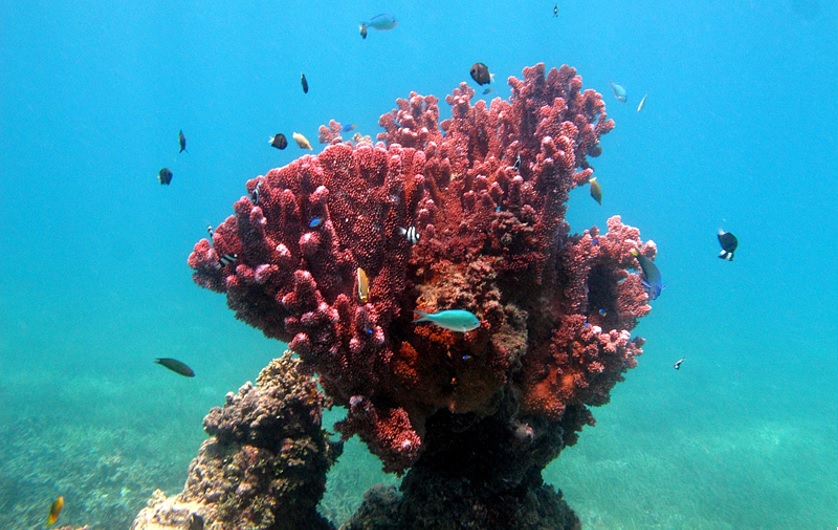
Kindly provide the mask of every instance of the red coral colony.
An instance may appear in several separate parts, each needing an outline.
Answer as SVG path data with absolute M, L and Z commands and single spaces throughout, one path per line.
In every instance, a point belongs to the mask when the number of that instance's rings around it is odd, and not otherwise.
M 234 213 L 207 239 L 198 242 L 188 260 L 197 284 L 224 294 L 238 318 L 289 345 L 307 373 L 318 373 L 324 392 L 349 415 L 335 426 L 345 439 L 357 433 L 390 472 L 407 473 L 396 508 L 379 506 L 370 494 L 360 512 L 391 510 L 389 523 L 403 528 L 552 528 L 577 526 L 579 521 L 557 493 L 542 484 L 541 470 L 595 420 L 588 407 L 608 403 L 610 390 L 635 363 L 643 342 L 629 333 L 650 309 L 633 249 L 654 258 L 655 243 L 641 241 L 639 231 L 612 216 L 605 234 L 594 228 L 572 235 L 564 216 L 570 191 L 593 178 L 589 158 L 601 154 L 600 137 L 613 129 L 600 93 L 582 89 L 582 80 L 570 66 L 548 71 L 540 64 L 523 69 L 524 79 L 510 78 L 511 100 L 471 101 L 475 92 L 464 83 L 446 98 L 453 116 L 439 123 L 438 98 L 414 93 L 381 119 L 378 143 L 342 141 L 338 122 L 321 128 L 321 141 L 329 144 L 319 156 L 308 155 L 246 183 L 248 194 L 235 202 Z M 449 309 L 467 310 L 479 318 L 480 327 L 468 332 L 451 331 L 430 323 L 414 323 L 416 310 L 431 313 Z M 359 267 L 369 277 L 369 292 L 359 292 Z

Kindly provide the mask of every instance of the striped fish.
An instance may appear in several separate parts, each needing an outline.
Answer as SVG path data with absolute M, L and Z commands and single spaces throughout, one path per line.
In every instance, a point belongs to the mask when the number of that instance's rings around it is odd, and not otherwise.
M 417 243 L 420 239 L 420 235 L 417 230 L 414 226 L 409 226 L 411 227 L 405 228 L 399 227 L 399 234 L 405 237 L 412 245 Z
M 217 266 L 219 269 L 233 263 L 238 259 L 238 255 L 234 253 L 228 253 L 219 258 Z

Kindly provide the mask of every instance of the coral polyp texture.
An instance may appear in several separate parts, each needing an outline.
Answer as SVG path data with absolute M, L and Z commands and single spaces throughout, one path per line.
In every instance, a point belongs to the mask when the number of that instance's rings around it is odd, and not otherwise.
M 401 473 L 417 463 L 434 445 L 433 458 L 458 454 L 442 441 L 450 432 L 467 444 L 467 432 L 489 432 L 521 449 L 520 469 L 508 471 L 520 482 L 531 468 L 540 470 L 593 419 L 588 407 L 608 403 L 610 391 L 641 352 L 642 339 L 631 337 L 631 330 L 650 309 L 632 249 L 654 258 L 655 243 L 641 241 L 639 231 L 611 217 L 603 234 L 596 227 L 574 235 L 564 217 L 570 191 L 593 177 L 591 158 L 601 155 L 600 137 L 613 129 L 600 93 L 582 89 L 582 80 L 570 66 L 548 71 L 541 64 L 523 69 L 523 80 L 509 77 L 510 100 L 473 101 L 474 91 L 463 82 L 446 98 L 452 117 L 441 121 L 437 97 L 412 94 L 380 119 L 378 142 L 343 142 L 338 122 L 321 128 L 322 154 L 307 156 L 246 182 L 247 194 L 234 203 L 234 211 L 208 239 L 199 240 L 188 260 L 197 284 L 225 294 L 237 318 L 290 345 L 307 371 L 319 374 L 324 392 L 349 413 L 335 428 L 346 438 L 357 434 L 383 462 L 385 470 Z M 468 310 L 480 319 L 480 327 L 465 333 L 415 321 L 415 311 L 434 312 L 449 309 Z M 369 277 L 368 297 L 357 288 L 358 267 Z

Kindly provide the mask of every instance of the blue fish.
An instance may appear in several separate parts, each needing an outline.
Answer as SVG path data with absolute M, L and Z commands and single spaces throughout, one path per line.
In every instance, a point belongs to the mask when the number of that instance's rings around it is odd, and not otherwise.
M 473 330 L 480 326 L 480 320 L 471 312 L 464 310 L 452 309 L 430 314 L 416 310 L 415 312 L 420 318 L 414 320 L 413 323 L 422 322 L 430 322 L 445 329 L 458 332 L 465 332 Z
M 364 24 L 367 28 L 372 28 L 378 30 L 390 30 L 396 27 L 398 23 L 394 16 L 384 13 L 383 13 L 373 17 Z
M 309 224 L 310 229 L 311 228 L 316 228 L 322 224 L 322 218 L 318 217 L 313 217 Z
M 654 300 L 658 298 L 665 286 L 661 280 L 661 274 L 658 268 L 651 259 L 641 254 L 635 249 L 630 252 L 637 258 L 642 274 L 642 282 L 650 300 Z
M 624 103 L 627 101 L 627 93 L 624 87 L 611 81 L 610 84 L 616 98 L 619 102 Z
M 342 132 L 350 132 L 354 130 L 356 128 L 356 124 L 353 123 L 353 124 L 344 125 L 342 128 Z

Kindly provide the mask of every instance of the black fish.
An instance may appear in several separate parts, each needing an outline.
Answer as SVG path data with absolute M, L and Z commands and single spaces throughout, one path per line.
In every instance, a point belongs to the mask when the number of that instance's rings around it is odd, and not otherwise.
M 680 358 L 679 360 L 675 362 L 673 366 L 675 368 L 673 369 L 679 370 L 682 363 L 685 359 L 686 358 Z
M 734 257 L 734 253 L 738 246 L 738 240 L 732 233 L 726 232 L 720 229 L 718 233 L 718 240 L 722 248 L 718 257 L 727 261 L 733 261 Z
M 492 77 L 487 66 L 484 63 L 478 62 L 472 66 L 470 70 L 470 74 L 474 81 L 481 85 L 490 84 Z
M 278 149 L 283 150 L 287 147 L 288 144 L 287 139 L 284 134 L 278 133 L 270 139 L 270 144 L 274 147 Z
M 184 134 L 182 130 L 179 131 L 179 137 L 178 135 L 179 141 L 180 151 L 178 152 L 184 152 L 184 151 L 188 152 L 186 148 L 186 139 Z
M 307 80 L 305 74 L 301 74 L 301 83 L 303 91 L 303 92 L 307 94 L 309 90 L 309 88 Z
M 259 200 L 260 190 L 262 181 L 259 181 L 250 194 L 252 203 L 257 206 Z
M 366 39 L 367 35 L 367 27 L 365 23 L 361 23 L 359 29 L 360 34 L 362 37 L 362 39 Z
M 164 167 L 158 173 L 158 178 L 159 182 L 163 185 L 169 185 L 172 179 L 173 175 L 169 169 Z
M 194 371 L 188 366 L 182 362 L 175 359 L 169 358 L 156 358 L 154 362 L 163 366 L 177 373 L 186 377 L 194 377 Z
M 555 4 L 553 10 L 553 15 L 554 17 L 558 17 L 558 4 Z

